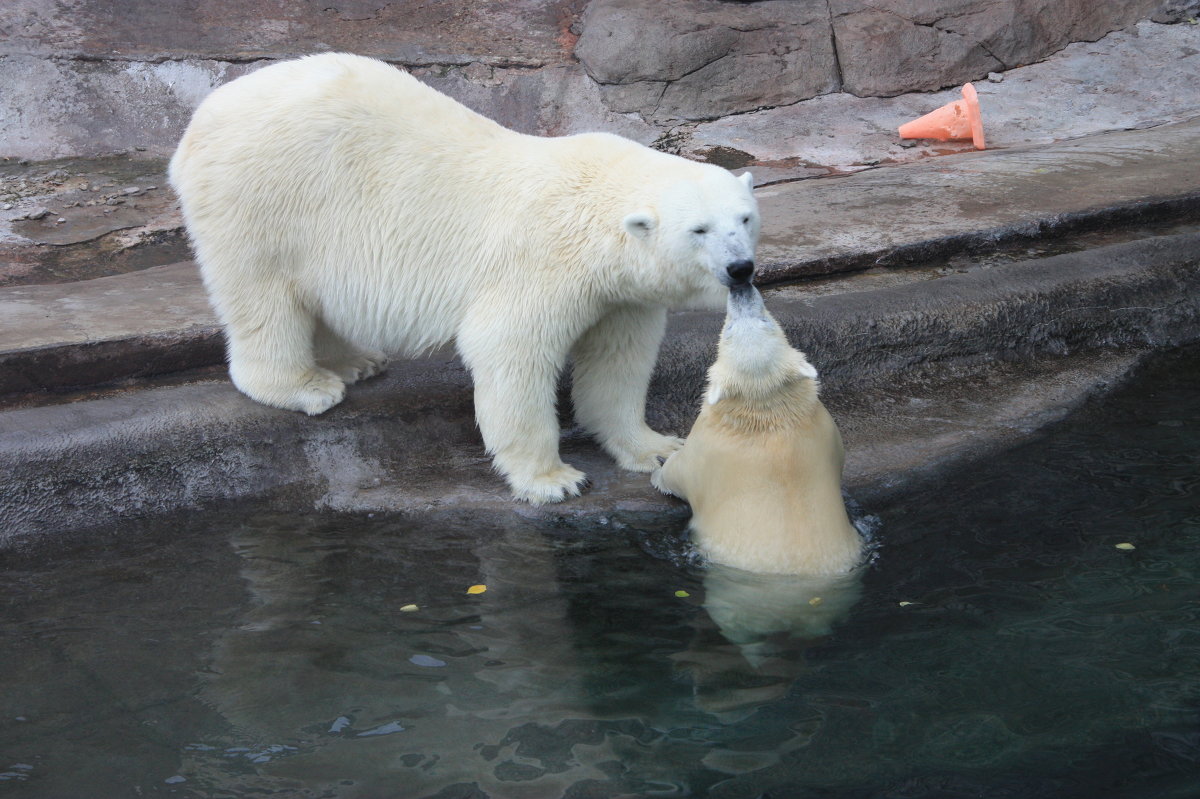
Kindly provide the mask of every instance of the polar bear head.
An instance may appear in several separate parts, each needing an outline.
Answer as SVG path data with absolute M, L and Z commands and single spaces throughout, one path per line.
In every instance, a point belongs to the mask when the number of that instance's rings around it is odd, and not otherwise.
M 712 406 L 724 398 L 739 397 L 754 401 L 776 394 L 786 385 L 802 380 L 816 380 L 817 372 L 802 352 L 791 347 L 778 323 L 765 308 L 761 295 L 750 283 L 734 287 L 728 292 L 727 315 L 718 348 L 718 357 L 710 369 L 706 401 Z
M 667 182 L 659 192 L 653 207 L 643 207 L 623 217 L 624 230 L 642 245 L 652 248 L 662 279 L 670 280 L 684 298 L 683 304 L 719 305 L 725 297 L 723 289 L 750 285 L 755 269 L 754 257 L 760 230 L 760 219 L 757 204 L 752 192 L 753 182 L 749 172 L 737 178 L 724 169 L 710 165 L 688 164 L 694 170 L 687 177 Z

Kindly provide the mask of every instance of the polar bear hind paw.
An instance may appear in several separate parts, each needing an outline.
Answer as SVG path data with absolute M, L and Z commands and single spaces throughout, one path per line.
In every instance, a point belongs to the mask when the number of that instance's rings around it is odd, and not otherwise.
M 361 380 L 375 376 L 385 371 L 388 361 L 387 356 L 380 352 L 374 351 L 356 353 L 339 361 L 331 361 L 325 364 L 334 373 L 347 385 L 351 385 Z
M 587 476 L 581 471 L 565 464 L 544 473 L 525 479 L 519 479 L 509 475 L 509 481 L 514 498 L 521 501 L 526 501 L 535 506 L 560 502 L 570 497 L 579 496 L 589 484 Z
M 267 379 L 260 375 L 248 375 L 240 370 L 232 369 L 235 384 L 244 394 L 261 403 L 286 410 L 301 411 L 309 415 L 319 415 L 343 400 L 345 393 L 345 384 L 336 374 L 324 368 L 314 367 L 289 376 L 285 382 L 278 373 Z
M 683 447 L 684 440 L 677 437 L 651 433 L 642 437 L 637 446 L 629 448 L 619 448 L 613 447 L 610 451 L 620 467 L 627 470 L 646 473 L 652 472 L 661 466 L 661 462 Z

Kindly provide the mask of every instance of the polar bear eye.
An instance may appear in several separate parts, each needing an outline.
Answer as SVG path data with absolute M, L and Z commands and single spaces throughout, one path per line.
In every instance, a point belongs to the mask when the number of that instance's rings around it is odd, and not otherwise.
M 750 222 L 750 216 L 748 215 L 744 215 L 741 220 L 743 225 L 748 225 Z
M 691 232 L 698 235 L 703 235 L 708 232 L 708 228 L 705 226 L 698 226 L 693 228 Z

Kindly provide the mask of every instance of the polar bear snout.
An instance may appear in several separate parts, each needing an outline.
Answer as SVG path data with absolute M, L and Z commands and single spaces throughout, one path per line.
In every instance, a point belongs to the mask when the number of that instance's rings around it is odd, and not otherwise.
M 726 273 L 729 278 L 729 285 L 732 287 L 749 285 L 753 277 L 754 271 L 754 264 L 753 260 L 743 259 L 730 263 L 726 268 Z

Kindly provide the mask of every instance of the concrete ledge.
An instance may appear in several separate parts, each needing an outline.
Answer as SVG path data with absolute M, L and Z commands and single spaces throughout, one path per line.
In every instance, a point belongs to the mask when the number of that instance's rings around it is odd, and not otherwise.
M 1046 356 L 1063 356 L 1108 347 L 1167 347 L 1193 340 L 1200 322 L 1200 233 L 1161 237 L 964 273 L 884 289 L 819 296 L 808 295 L 801 284 L 769 296 L 768 306 L 787 330 L 791 342 L 805 351 L 819 368 L 825 391 L 834 395 L 965 367 L 973 368 L 997 362 L 1027 363 Z M 705 367 L 713 356 L 722 317 L 716 314 L 678 313 L 659 358 L 659 374 L 652 388 L 663 393 L 672 385 L 693 385 L 697 401 Z M 662 421 L 676 425 L 681 420 L 671 416 Z
M 1096 231 L 1199 218 L 1200 210 L 1200 119 L 1148 130 L 1104 134 L 1044 147 L 968 154 L 834 178 L 785 183 L 758 189 L 765 233 L 759 255 L 762 284 L 886 265 L 898 265 Z M 0 288 L 0 395 L 41 391 L 51 392 L 207 366 L 221 362 L 219 335 L 193 263 L 187 262 L 70 284 Z
M 567 433 L 563 456 L 589 471 L 594 487 L 583 499 L 541 509 L 512 503 L 501 480 L 492 473 L 474 425 L 469 377 L 457 360 L 443 355 L 397 363 L 385 377 L 352 388 L 346 401 L 325 416 L 310 418 L 257 405 L 222 381 L 124 393 L 109 398 L 0 413 L 0 546 L 140 515 L 285 490 L 289 502 L 346 509 L 396 510 L 459 506 L 550 517 L 681 510 L 681 506 L 656 494 L 644 476 L 620 472 L 578 433 Z M 910 286 L 818 297 L 787 288 L 768 303 L 796 342 L 823 372 L 824 398 L 848 435 L 850 488 L 868 500 L 894 491 L 913 478 L 1002 447 L 1062 414 L 1104 385 L 1114 383 L 1147 351 L 1200 339 L 1200 236 L 1181 235 L 945 277 Z M 674 316 L 650 395 L 648 416 L 658 427 L 685 433 L 693 417 L 722 318 L 719 314 L 691 313 Z
M 92 387 L 127 379 L 152 377 L 186 371 L 223 362 L 224 356 L 224 338 L 218 325 L 195 326 L 185 330 L 133 336 L 68 345 L 48 346 L 0 354 L 0 394 L 33 395 Z
M 763 236 L 758 255 L 768 282 L 917 261 L 1110 227 L 1170 219 L 1196 219 L 1200 201 L 1200 119 L 1151 129 L 1102 134 L 1045 146 L 973 153 L 856 173 L 848 176 L 767 186 L 756 191 L 763 217 Z
M 6 322 L 0 329 L 0 395 L 41 391 L 48 392 L 91 386 L 131 377 L 145 377 L 219 363 L 223 356 L 223 340 L 192 263 L 181 263 L 77 283 L 23 286 L 0 289 L 0 315 Z

